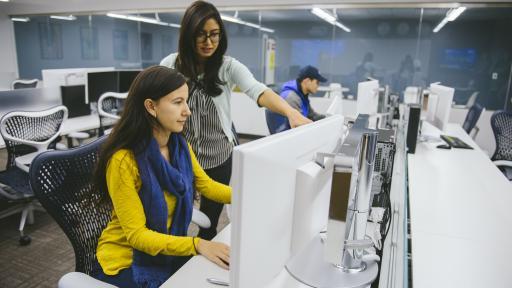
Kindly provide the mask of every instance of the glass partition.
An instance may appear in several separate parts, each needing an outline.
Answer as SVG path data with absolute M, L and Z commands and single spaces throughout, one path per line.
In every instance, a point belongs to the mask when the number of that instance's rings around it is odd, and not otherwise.
M 407 86 L 427 87 L 431 82 L 439 82 L 455 88 L 455 104 L 465 105 L 471 97 L 490 110 L 511 108 L 512 38 L 507 36 L 512 34 L 512 8 L 504 6 L 494 7 L 472 4 L 456 18 L 452 12 L 457 4 L 442 5 L 437 8 L 430 4 L 424 8 L 418 3 L 416 8 L 345 8 L 323 8 L 313 14 L 313 7 L 306 9 L 279 7 L 256 10 L 222 10 L 229 44 L 227 54 L 237 59 L 248 67 L 256 78 L 278 91 L 282 83 L 296 78 L 300 68 L 306 65 L 316 66 L 328 79 L 350 89 L 345 95 L 357 95 L 357 83 L 369 77 L 376 78 L 384 85 L 389 85 L 391 92 L 401 95 Z M 110 17 L 105 14 L 75 16 L 74 20 L 53 19 L 48 16 L 29 16 L 30 22 L 14 22 L 20 78 L 41 78 L 41 69 L 113 66 L 117 68 L 142 68 L 159 63 L 163 57 L 178 50 L 179 25 L 184 11 L 172 12 L 154 11 L 158 13 L 136 14 L 129 15 L 161 20 L 166 26 Z M 329 17 L 340 23 L 333 25 Z M 442 21 L 449 17 L 457 19 Z M 436 29 L 444 21 L 444 26 Z

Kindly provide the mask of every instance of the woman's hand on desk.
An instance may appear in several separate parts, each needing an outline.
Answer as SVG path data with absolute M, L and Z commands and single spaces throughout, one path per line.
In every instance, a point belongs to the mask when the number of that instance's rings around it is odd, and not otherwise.
M 230 253 L 230 247 L 223 243 L 210 241 L 202 239 L 200 239 L 197 246 L 197 252 L 218 265 L 223 268 L 227 270 L 229 269 Z

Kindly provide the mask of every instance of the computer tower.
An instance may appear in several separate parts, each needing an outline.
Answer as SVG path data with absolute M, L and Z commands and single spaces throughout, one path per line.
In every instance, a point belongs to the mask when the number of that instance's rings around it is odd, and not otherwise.
M 407 108 L 408 108 L 408 123 L 406 143 L 408 153 L 414 154 L 416 149 L 416 145 L 419 132 L 420 119 L 421 113 L 421 105 L 417 104 L 409 104 Z

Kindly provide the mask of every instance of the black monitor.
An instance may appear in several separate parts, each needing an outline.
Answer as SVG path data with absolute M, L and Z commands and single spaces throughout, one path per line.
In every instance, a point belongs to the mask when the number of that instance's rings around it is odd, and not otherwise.
M 118 92 L 123 93 L 128 92 L 129 89 L 133 81 L 136 77 L 141 71 L 139 70 L 129 70 L 125 71 L 118 71 L 119 81 L 119 87 Z
M 99 98 L 103 93 L 108 92 L 115 92 L 124 93 L 128 91 L 132 83 L 135 78 L 140 72 L 140 70 L 117 70 L 115 71 L 93 72 L 87 73 L 87 98 L 89 103 L 93 102 L 97 102 Z
M 97 72 L 87 73 L 87 95 L 88 103 L 97 102 L 99 98 L 103 93 L 108 92 L 118 92 L 118 71 L 107 71 L 105 72 Z
M 89 115 L 91 114 L 90 105 L 86 103 L 85 92 L 85 85 L 75 85 L 71 86 L 60 86 L 61 92 L 62 104 L 67 107 L 68 111 L 68 117 L 70 118 Z

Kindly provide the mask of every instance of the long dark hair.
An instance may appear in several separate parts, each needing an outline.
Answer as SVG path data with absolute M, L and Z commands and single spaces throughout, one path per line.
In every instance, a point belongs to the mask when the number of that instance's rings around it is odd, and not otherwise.
M 106 174 L 107 165 L 114 153 L 121 149 L 129 149 L 136 155 L 145 150 L 150 141 L 153 136 L 153 127 L 157 127 L 161 125 L 146 109 L 144 105 L 145 99 L 151 99 L 156 101 L 183 86 L 186 82 L 185 77 L 180 73 L 173 69 L 162 66 L 152 66 L 139 73 L 131 85 L 128 94 L 121 117 L 106 140 L 101 149 L 94 179 L 96 186 L 101 191 L 107 191 Z
M 228 47 L 226 32 L 220 14 L 214 5 L 208 2 L 202 1 L 196 1 L 188 7 L 182 19 L 181 24 L 179 42 L 179 48 L 178 55 L 175 66 L 180 72 L 192 81 L 197 81 L 199 74 L 197 70 L 198 60 L 196 54 L 196 37 L 203 27 L 206 21 L 213 18 L 219 25 L 221 33 L 217 49 L 212 56 L 208 58 L 204 64 L 204 77 L 202 83 L 208 95 L 215 97 L 221 94 L 223 90 L 218 86 L 224 84 L 219 77 L 219 70 L 223 62 L 223 57 Z

